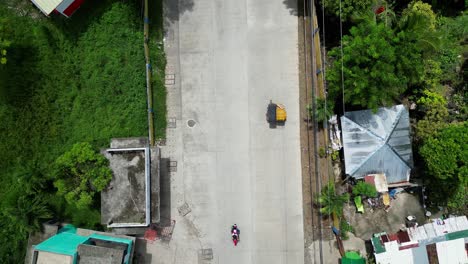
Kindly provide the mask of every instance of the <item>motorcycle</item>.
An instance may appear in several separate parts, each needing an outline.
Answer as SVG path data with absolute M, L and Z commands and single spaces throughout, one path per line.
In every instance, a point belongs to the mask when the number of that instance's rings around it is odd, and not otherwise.
M 232 239 L 234 246 L 238 246 L 237 245 L 240 239 L 239 236 L 240 236 L 240 232 L 239 229 L 238 229 L 236 224 L 234 224 L 231 228 L 231 233 Z

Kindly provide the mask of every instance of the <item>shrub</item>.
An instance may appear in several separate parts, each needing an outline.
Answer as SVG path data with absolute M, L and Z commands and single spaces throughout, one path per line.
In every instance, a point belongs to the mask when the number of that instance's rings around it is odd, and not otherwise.
M 343 217 L 340 222 L 340 235 L 343 240 L 347 240 L 349 237 L 347 233 L 349 232 L 354 233 L 354 229 Z
M 368 197 L 375 197 L 377 196 L 377 192 L 375 186 L 372 185 L 363 181 L 359 181 L 356 186 L 353 187 L 353 191 L 352 191 L 354 195 L 360 195 Z
M 325 158 L 326 156 L 326 152 L 325 148 L 321 147 L 320 147 L 318 151 L 318 154 L 320 158 Z

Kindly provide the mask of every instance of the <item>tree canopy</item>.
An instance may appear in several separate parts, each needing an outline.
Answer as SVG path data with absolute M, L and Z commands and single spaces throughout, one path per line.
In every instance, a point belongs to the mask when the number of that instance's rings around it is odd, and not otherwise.
M 419 80 L 422 72 L 422 66 L 413 63 L 420 60 L 420 54 L 414 51 L 414 45 L 406 45 L 399 36 L 394 34 L 393 30 L 380 23 L 369 21 L 366 23 L 361 23 L 350 29 L 350 35 L 343 37 L 343 57 L 338 46 L 330 51 L 329 55 L 333 57 L 334 61 L 327 75 L 327 80 L 329 84 L 331 97 L 335 98 L 340 95 L 342 82 L 341 75 L 342 65 L 343 63 L 344 85 L 344 101 L 353 105 L 358 105 L 367 108 L 377 109 L 379 106 L 392 104 L 396 98 L 406 90 L 409 83 Z
M 345 20 L 351 19 L 355 15 L 359 15 L 359 14 L 372 11 L 374 0 L 321 0 L 321 3 L 324 7 L 327 12 L 335 15 L 340 17 L 340 1 L 341 3 L 341 11 L 342 19 Z
M 112 178 L 112 173 L 108 165 L 108 160 L 100 154 L 95 152 L 90 143 L 78 143 L 73 145 L 72 149 L 65 153 L 56 160 L 56 171 L 54 175 L 54 186 L 58 189 L 57 194 L 65 197 L 65 200 L 70 204 L 76 204 L 77 208 L 83 209 L 91 205 L 95 193 L 101 191 L 105 188 Z
M 431 191 L 430 199 L 437 203 L 446 204 L 451 212 L 466 214 L 468 213 L 468 168 L 467 164 L 468 158 L 468 121 L 463 123 L 447 124 L 427 139 L 424 140 L 420 152 L 426 166 L 428 175 L 428 185 Z
M 444 180 L 450 179 L 454 181 L 459 181 L 464 184 L 468 184 L 468 168 L 467 164 L 468 158 L 468 122 L 464 122 L 460 124 L 451 124 L 426 140 L 420 150 L 421 155 L 425 161 L 429 173 L 436 178 Z

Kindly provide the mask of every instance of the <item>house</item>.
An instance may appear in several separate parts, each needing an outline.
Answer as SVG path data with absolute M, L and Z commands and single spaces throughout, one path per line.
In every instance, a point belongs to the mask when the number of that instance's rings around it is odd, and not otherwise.
M 95 263 L 126 264 L 131 264 L 135 245 L 135 237 L 119 236 L 113 234 L 100 232 L 91 230 L 70 228 L 69 226 L 65 226 L 54 235 L 32 247 L 32 253 L 29 262 L 31 264 L 44 264 L 48 263 L 61 264 L 91 264 Z
M 402 104 L 385 108 L 379 108 L 375 114 L 372 110 L 366 110 L 347 112 L 341 118 L 345 166 L 346 174 L 357 179 L 361 179 L 370 174 L 385 174 L 387 183 L 389 187 L 395 187 L 399 185 L 403 185 L 409 182 L 410 173 L 413 166 L 413 159 L 410 136 L 409 114 L 406 108 Z
M 390 234 L 382 233 L 374 235 L 371 240 L 374 250 L 375 259 L 377 264 L 428 264 L 437 263 L 441 264 L 468 263 L 467 251 L 468 245 L 468 221 L 465 215 L 446 219 L 437 219 L 431 223 L 420 226 L 411 227 L 404 231 L 400 231 L 395 234 Z
M 70 17 L 81 5 L 84 1 L 85 0 L 30 0 L 47 16 L 48 16 L 53 12 L 59 13 L 67 17 Z

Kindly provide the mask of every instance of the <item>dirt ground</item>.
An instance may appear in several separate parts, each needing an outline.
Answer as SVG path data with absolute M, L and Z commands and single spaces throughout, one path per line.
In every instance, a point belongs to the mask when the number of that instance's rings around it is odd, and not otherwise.
M 346 218 L 354 228 L 356 236 L 362 239 L 367 240 L 371 238 L 374 233 L 378 233 L 384 231 L 388 233 L 396 233 L 405 223 L 406 216 L 411 215 L 416 216 L 419 225 L 425 224 L 426 220 L 423 208 L 419 201 L 419 198 L 415 195 L 408 193 L 401 193 L 396 196 L 396 199 L 391 201 L 391 207 L 388 213 L 381 209 L 375 209 L 373 212 L 367 203 L 363 203 L 365 208 L 364 214 L 356 213 L 356 209 L 353 203 L 345 205 L 344 212 Z

